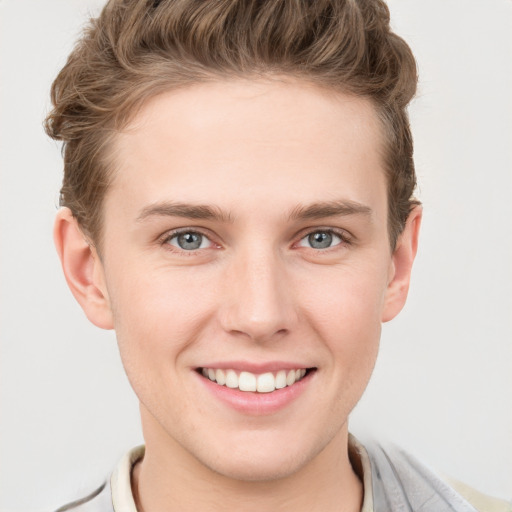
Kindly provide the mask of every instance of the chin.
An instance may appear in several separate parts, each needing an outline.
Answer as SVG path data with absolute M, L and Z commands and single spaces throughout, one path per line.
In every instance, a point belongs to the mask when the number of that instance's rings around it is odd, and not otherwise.
M 305 432 L 303 436 L 298 436 L 288 431 L 288 435 L 279 435 L 270 439 L 265 435 L 255 435 L 253 431 L 252 435 L 231 437 L 229 443 L 221 443 L 222 447 L 218 444 L 217 449 L 206 452 L 198 452 L 194 454 L 199 462 L 210 470 L 227 478 L 243 482 L 266 482 L 284 479 L 300 471 L 311 463 L 323 450 L 330 440 L 329 438 L 317 438 Z
M 304 458 L 296 456 L 287 456 L 284 461 L 281 453 L 277 458 L 275 453 L 268 457 L 260 456 L 248 456 L 247 458 L 235 457 L 231 454 L 229 460 L 202 461 L 205 466 L 212 471 L 226 478 L 242 482 L 265 482 L 278 480 L 286 478 L 299 471 L 307 462 Z

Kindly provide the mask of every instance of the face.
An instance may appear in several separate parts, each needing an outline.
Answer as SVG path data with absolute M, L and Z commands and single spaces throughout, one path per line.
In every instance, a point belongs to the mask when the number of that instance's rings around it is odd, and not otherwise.
M 95 266 L 112 316 L 125 369 L 141 404 L 146 442 L 183 454 L 220 474 L 250 480 L 277 478 L 299 470 L 346 439 L 347 419 L 367 384 L 376 358 L 382 321 L 389 318 L 388 294 L 396 270 L 388 239 L 386 185 L 381 158 L 381 135 L 376 115 L 369 102 L 296 83 L 242 81 L 199 85 L 153 98 L 118 137 L 115 145 L 116 174 L 104 204 L 104 225 L 101 260 Z

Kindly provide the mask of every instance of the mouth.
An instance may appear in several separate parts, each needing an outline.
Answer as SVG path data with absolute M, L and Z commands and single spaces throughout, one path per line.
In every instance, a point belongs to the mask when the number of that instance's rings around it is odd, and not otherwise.
M 200 367 L 196 371 L 205 378 L 218 385 L 232 389 L 236 389 L 243 392 L 258 393 L 271 393 L 277 390 L 292 386 L 317 369 L 315 368 L 308 368 L 284 369 L 273 372 L 268 372 L 257 374 L 246 371 L 237 371 L 233 369 L 224 369 Z

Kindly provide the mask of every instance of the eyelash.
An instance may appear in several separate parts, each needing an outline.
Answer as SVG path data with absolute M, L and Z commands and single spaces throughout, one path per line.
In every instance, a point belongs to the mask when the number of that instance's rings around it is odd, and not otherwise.
M 221 247 L 211 239 L 211 236 L 196 228 L 183 228 L 168 232 L 167 232 L 159 238 L 160 245 L 166 247 L 166 249 L 175 252 L 176 251 L 188 256 L 192 256 L 200 250 L 205 250 L 200 248 L 197 249 L 185 250 L 170 244 L 170 241 L 183 234 L 197 234 L 207 239 L 210 243 L 219 247 Z M 316 233 L 324 233 L 329 235 L 333 235 L 339 238 L 340 242 L 335 245 L 321 249 L 316 249 L 312 247 L 302 246 L 308 249 L 315 250 L 319 252 L 326 252 L 340 246 L 349 246 L 353 244 L 352 236 L 347 231 L 331 228 L 326 228 L 318 227 L 302 234 L 297 242 L 294 243 L 294 247 L 299 244 L 308 237 Z
M 167 232 L 159 238 L 160 245 L 164 247 L 168 250 L 174 252 L 178 252 L 187 256 L 192 256 L 202 249 L 188 250 L 182 249 L 178 247 L 171 245 L 170 242 L 172 239 L 176 238 L 181 235 L 186 234 L 196 234 L 206 238 L 211 244 L 219 246 L 212 241 L 211 236 L 196 228 L 182 228 L 169 232 Z
M 332 249 L 337 248 L 341 246 L 348 246 L 352 245 L 353 241 L 352 237 L 347 231 L 339 229 L 329 228 L 316 227 L 315 229 L 308 231 L 299 238 L 299 243 L 306 239 L 310 236 L 316 233 L 322 233 L 335 236 L 339 238 L 340 242 L 332 246 L 321 249 L 317 249 L 310 247 L 302 246 L 320 252 L 326 252 Z

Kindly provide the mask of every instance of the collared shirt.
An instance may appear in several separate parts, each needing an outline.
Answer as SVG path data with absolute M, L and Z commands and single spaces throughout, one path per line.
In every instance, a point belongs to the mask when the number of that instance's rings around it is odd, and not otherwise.
M 420 495 L 421 508 L 405 495 L 410 491 L 406 489 L 403 500 L 396 508 L 389 501 L 385 502 L 385 494 L 396 494 L 395 488 L 384 479 L 384 483 L 380 482 L 387 469 L 386 464 L 379 463 L 379 452 L 385 461 L 389 459 L 388 453 L 379 448 L 370 452 L 350 434 L 349 439 L 349 457 L 354 470 L 363 484 L 364 494 L 361 512 L 379 512 L 384 509 L 388 512 L 396 512 L 441 510 L 477 512 L 512 512 L 512 504 L 484 495 L 465 485 L 453 480 L 444 483 L 409 456 L 405 459 L 412 466 L 402 465 L 399 456 L 393 461 L 392 470 L 396 474 L 396 469 L 409 472 L 411 467 L 415 472 L 419 467 L 423 475 L 410 484 L 400 479 L 399 494 L 407 484 L 413 489 L 413 495 L 417 490 L 419 482 L 429 482 L 425 487 L 429 493 L 432 488 L 444 487 L 445 494 L 428 495 L 425 501 Z M 129 451 L 120 461 L 114 470 L 109 480 L 93 493 L 87 497 L 59 508 L 56 512 L 137 512 L 131 485 L 131 477 L 133 466 L 144 457 L 145 446 L 139 446 Z M 380 507 L 374 508 L 374 492 L 380 503 Z M 436 503 L 442 503 L 442 508 L 437 508 Z

